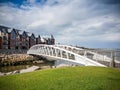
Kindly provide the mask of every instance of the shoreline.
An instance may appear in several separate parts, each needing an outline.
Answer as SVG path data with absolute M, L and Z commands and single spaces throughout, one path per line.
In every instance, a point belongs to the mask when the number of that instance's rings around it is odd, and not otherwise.
M 25 54 L 0 54 L 0 66 L 11 66 L 24 64 L 35 61 L 35 60 L 39 60 L 40 59 L 31 55 Z
M 26 68 L 27 69 L 16 70 L 9 72 L 4 73 L 0 72 L 0 76 L 12 75 L 16 74 L 20 74 L 24 73 L 31 72 L 38 70 L 52 69 L 55 68 L 68 67 L 75 67 L 75 65 L 71 66 L 66 64 L 61 64 L 56 66 L 54 65 L 50 65 L 38 66 L 34 65 Z
M 25 69 L 17 70 L 9 72 L 4 73 L 0 72 L 0 76 L 2 76 L 11 75 L 24 73 L 31 72 L 38 70 L 49 69 L 54 67 L 49 65 L 43 66 L 39 67 L 41 66 L 34 66 L 36 65 L 29 67 Z

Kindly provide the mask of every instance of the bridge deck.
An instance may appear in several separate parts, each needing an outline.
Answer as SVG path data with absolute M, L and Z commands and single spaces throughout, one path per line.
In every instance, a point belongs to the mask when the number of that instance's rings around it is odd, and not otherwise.
M 43 56 L 49 59 L 50 60 L 64 60 L 74 63 L 72 64 L 77 63 L 81 65 L 88 66 L 90 65 L 93 66 L 104 66 L 106 65 L 102 65 L 106 62 L 106 63 L 109 62 L 109 64 L 112 60 L 113 59 L 109 57 L 105 55 L 104 55 L 88 50 L 87 50 L 80 48 L 75 47 L 66 45 L 45 45 L 37 44 L 39 45 L 35 45 L 30 48 L 27 53 L 28 54 L 33 54 Z

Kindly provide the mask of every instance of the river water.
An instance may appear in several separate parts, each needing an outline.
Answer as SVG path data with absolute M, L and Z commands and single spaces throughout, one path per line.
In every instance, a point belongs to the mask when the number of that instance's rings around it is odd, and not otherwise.
M 30 63 L 22 65 L 10 66 L 8 66 L 0 67 L 0 72 L 3 73 L 11 72 L 17 70 L 27 69 L 28 68 L 32 66 L 40 66 L 38 67 L 47 66 L 53 66 L 53 62 L 45 62 L 41 63 Z

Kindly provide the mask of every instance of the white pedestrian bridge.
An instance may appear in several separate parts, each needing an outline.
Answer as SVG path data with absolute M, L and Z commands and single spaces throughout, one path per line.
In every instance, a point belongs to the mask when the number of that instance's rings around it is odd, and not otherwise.
M 74 47 L 75 46 L 61 45 L 51 45 L 37 44 L 39 45 L 35 45 L 30 48 L 27 52 L 27 54 L 32 55 L 37 55 L 45 57 L 49 60 L 57 60 L 66 64 L 66 63 L 71 65 L 75 65 L 90 66 L 101 66 L 105 67 L 107 66 L 102 64 L 98 61 L 111 61 L 112 59 L 104 55 L 99 54 L 91 51 L 80 48 Z

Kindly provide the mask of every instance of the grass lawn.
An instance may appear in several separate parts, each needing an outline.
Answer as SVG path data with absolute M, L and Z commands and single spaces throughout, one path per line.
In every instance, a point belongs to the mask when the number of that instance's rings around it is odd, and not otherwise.
M 120 90 L 120 70 L 118 69 L 111 68 L 99 67 L 92 67 L 88 66 L 90 67 L 72 67 L 60 68 L 45 70 L 41 71 L 37 71 L 28 73 L 13 75 L 5 76 L 1 76 L 0 79 L 0 90 Z

